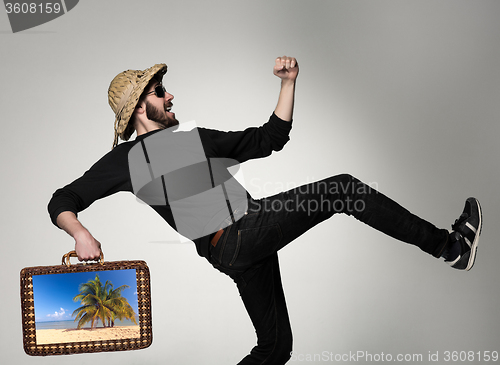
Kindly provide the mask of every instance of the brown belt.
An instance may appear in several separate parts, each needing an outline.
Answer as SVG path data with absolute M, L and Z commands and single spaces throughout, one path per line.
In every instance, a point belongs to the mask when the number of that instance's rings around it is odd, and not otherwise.
M 214 248 L 217 244 L 217 243 L 224 231 L 225 230 L 221 229 L 220 230 L 216 232 L 213 236 L 211 240 L 211 244 Z

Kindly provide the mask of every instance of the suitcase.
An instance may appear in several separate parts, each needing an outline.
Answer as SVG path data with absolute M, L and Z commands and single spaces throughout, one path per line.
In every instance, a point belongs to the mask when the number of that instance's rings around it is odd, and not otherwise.
M 144 349 L 152 344 L 152 333 L 150 275 L 147 264 L 143 261 L 126 261 L 104 262 L 102 251 L 99 262 L 71 264 L 70 257 L 76 257 L 76 252 L 72 251 L 63 256 L 61 265 L 49 266 L 28 267 L 21 270 L 20 277 L 23 337 L 24 349 L 28 355 L 39 356 Z

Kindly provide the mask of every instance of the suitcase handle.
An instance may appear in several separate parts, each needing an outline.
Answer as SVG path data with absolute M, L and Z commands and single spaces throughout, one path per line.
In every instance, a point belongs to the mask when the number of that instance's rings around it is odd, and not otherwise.
M 62 256 L 62 265 L 67 265 L 65 266 L 69 267 L 71 266 L 70 259 L 72 257 L 78 257 L 75 250 L 73 250 Z M 102 266 L 104 263 L 104 256 L 102 251 L 101 250 L 99 262 Z M 84 265 L 86 264 L 85 262 Z

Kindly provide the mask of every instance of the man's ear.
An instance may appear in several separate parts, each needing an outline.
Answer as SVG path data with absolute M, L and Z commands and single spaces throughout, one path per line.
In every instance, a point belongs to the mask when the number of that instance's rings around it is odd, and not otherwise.
M 144 114 L 146 111 L 145 103 L 142 101 L 143 102 L 138 102 L 134 110 L 133 114 L 140 115 Z
M 135 109 L 135 113 L 136 112 L 141 114 L 145 112 L 145 107 L 144 102 L 140 102 L 136 105 Z

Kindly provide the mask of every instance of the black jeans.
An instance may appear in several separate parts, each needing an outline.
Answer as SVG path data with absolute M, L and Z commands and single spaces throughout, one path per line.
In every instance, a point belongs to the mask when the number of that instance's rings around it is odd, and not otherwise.
M 236 283 L 242 300 L 256 330 L 257 344 L 239 364 L 270 364 L 275 365 L 284 364 L 289 360 L 292 349 L 292 334 L 281 281 L 277 252 L 282 248 L 314 226 L 337 213 L 347 214 L 392 237 L 415 246 L 436 257 L 440 257 L 448 241 L 448 230 L 439 229 L 430 223 L 414 215 L 387 197 L 351 176 L 345 174 L 335 176 L 260 200 L 250 200 L 247 215 L 226 228 L 215 248 L 211 246 L 210 263 L 220 271 L 230 276 Z

